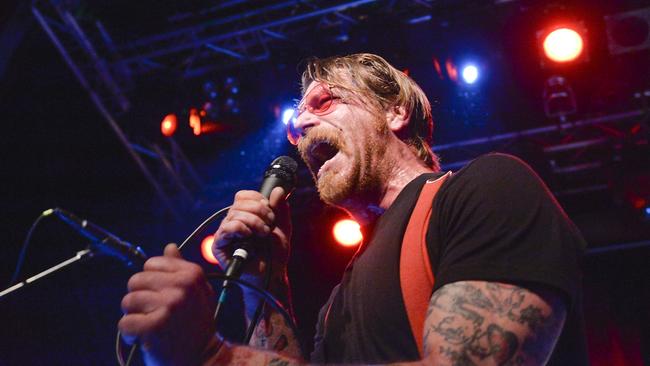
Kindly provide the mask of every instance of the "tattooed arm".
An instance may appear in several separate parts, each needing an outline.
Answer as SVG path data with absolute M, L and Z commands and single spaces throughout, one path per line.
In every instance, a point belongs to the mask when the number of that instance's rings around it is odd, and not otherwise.
M 399 363 L 394 365 L 451 365 L 455 366 L 486 365 L 544 365 L 548 360 L 562 328 L 566 315 L 565 306 L 558 293 L 551 290 L 535 288 L 535 291 L 513 285 L 494 282 L 474 281 L 461 281 L 445 285 L 436 291 L 431 298 L 425 323 L 424 336 L 424 360 L 407 363 Z M 211 365 L 229 364 L 252 365 L 297 365 L 301 362 L 281 354 L 262 351 L 248 347 L 227 345 L 209 361 Z M 280 338 L 272 335 L 265 338 L 267 346 Z
M 297 338 L 289 324 L 287 324 L 283 316 L 268 305 L 264 305 L 260 319 L 251 338 L 249 346 L 236 345 L 221 341 L 218 337 L 213 338 L 205 354 L 209 355 L 203 365 L 270 365 L 282 366 L 304 364 L 301 348 Z M 271 290 L 276 298 L 284 304 L 291 304 L 286 280 L 272 281 Z M 251 306 L 247 302 L 247 318 L 252 317 L 256 303 Z
M 254 347 L 277 352 L 284 355 L 298 359 L 302 359 L 302 354 L 300 344 L 294 331 L 281 314 L 267 304 L 262 306 L 262 314 L 252 336 L 249 344 Z M 285 304 L 291 314 L 291 302 L 288 282 L 285 274 L 282 277 L 272 281 L 271 290 L 278 300 Z M 253 316 L 257 306 L 255 302 L 254 306 L 247 310 L 249 321 Z
M 545 289 L 538 289 L 534 292 L 518 286 L 494 282 L 472 281 L 462 281 L 448 284 L 437 290 L 431 298 L 424 329 L 424 349 L 425 359 L 437 365 L 542 365 L 547 362 L 558 338 L 566 316 L 566 307 L 558 293 Z

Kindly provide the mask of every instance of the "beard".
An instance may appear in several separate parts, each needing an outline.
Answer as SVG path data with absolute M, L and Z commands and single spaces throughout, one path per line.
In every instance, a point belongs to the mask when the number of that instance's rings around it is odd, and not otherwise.
M 386 155 L 386 135 L 389 131 L 384 121 L 374 121 L 376 133 L 366 136 L 364 144 L 359 147 L 349 146 L 343 138 L 340 130 L 314 128 L 299 142 L 298 149 L 302 158 L 309 167 L 321 200 L 328 204 L 345 208 L 352 208 L 360 205 L 365 206 L 378 203 L 383 193 L 383 188 L 388 177 L 392 159 L 388 159 Z M 329 169 L 318 176 L 318 171 L 321 165 L 312 158 L 309 150 L 316 144 L 324 142 L 335 148 L 339 154 L 343 154 L 348 165 L 340 170 Z

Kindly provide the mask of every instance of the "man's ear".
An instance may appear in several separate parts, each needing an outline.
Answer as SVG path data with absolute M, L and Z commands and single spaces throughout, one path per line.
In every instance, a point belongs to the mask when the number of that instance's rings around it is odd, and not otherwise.
M 405 107 L 401 106 L 394 106 L 389 108 L 386 112 L 386 117 L 387 125 L 389 129 L 399 136 L 407 131 L 408 125 L 410 121 L 410 115 L 407 111 Z

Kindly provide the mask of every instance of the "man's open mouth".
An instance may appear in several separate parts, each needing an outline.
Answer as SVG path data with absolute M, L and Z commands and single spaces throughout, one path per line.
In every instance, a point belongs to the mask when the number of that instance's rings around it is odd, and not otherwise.
M 309 164 L 312 169 L 312 172 L 317 175 L 322 166 L 329 160 L 333 158 L 339 151 L 339 150 L 335 145 L 330 142 L 326 140 L 319 140 L 310 145 L 309 150 L 308 149 Z

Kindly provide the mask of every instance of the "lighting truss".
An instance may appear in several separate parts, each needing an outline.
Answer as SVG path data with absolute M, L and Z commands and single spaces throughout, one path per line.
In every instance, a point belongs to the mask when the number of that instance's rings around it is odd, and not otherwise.
M 434 152 L 443 154 L 444 158 L 442 169 L 455 171 L 466 165 L 479 155 L 494 151 L 505 152 L 521 151 L 522 145 L 537 152 L 537 159 L 530 159 L 529 163 L 546 170 L 550 173 L 548 184 L 556 196 L 572 196 L 586 193 L 609 190 L 612 188 L 607 179 L 613 166 L 622 162 L 622 151 L 630 146 L 650 152 L 648 137 L 650 133 L 650 109 L 645 105 L 640 109 L 631 110 L 568 122 L 562 122 L 532 129 L 510 132 L 433 146 Z M 648 167 L 638 167 L 643 170 Z
M 306 32 L 330 31 L 335 32 L 353 27 L 362 20 L 377 14 L 392 17 L 394 21 L 411 22 L 414 18 L 420 21 L 430 15 L 431 1 L 418 0 L 402 1 L 351 0 L 345 1 L 261 1 L 231 0 L 190 12 L 173 14 L 167 18 L 170 25 L 163 33 L 144 29 L 143 34 L 116 38 L 100 19 L 83 14 L 83 7 L 92 8 L 92 2 L 80 0 L 32 0 L 32 12 L 39 23 L 102 115 L 155 190 L 162 202 L 178 220 L 182 217 L 183 207 L 196 207 L 195 190 L 201 190 L 200 181 L 178 146 L 172 142 L 167 152 L 157 145 L 132 143 L 118 124 L 119 117 L 130 108 L 129 93 L 135 86 L 139 77 L 153 75 L 157 73 L 180 74 L 182 78 L 198 77 L 212 71 L 266 60 L 271 57 L 271 46 L 276 43 L 299 44 L 298 37 Z M 120 2 L 114 5 L 125 7 L 119 11 L 128 12 L 128 3 Z M 155 174 L 156 170 L 165 174 Z
M 299 34 L 309 31 L 316 31 L 357 24 L 358 11 L 368 8 L 376 0 L 357 0 L 353 1 L 298 1 L 262 2 L 258 8 L 253 1 L 235 1 L 227 2 L 209 9 L 215 14 L 213 18 L 198 23 L 126 42 L 116 47 L 123 56 L 119 63 L 138 74 L 151 72 L 156 69 L 181 68 L 183 77 L 195 77 L 216 69 L 267 60 L 271 57 L 270 47 L 277 42 L 294 42 Z M 241 8 L 241 12 L 219 17 L 219 10 L 225 10 L 236 6 Z

